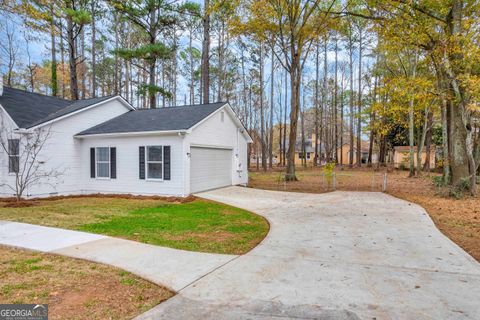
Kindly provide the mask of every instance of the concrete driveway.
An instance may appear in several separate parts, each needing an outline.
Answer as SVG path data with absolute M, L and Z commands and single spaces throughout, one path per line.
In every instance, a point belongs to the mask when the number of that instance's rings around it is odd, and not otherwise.
M 181 290 L 179 294 L 139 317 L 141 319 L 261 319 L 284 318 L 319 319 L 480 319 L 480 265 L 471 257 L 438 231 L 424 210 L 418 206 L 381 193 L 339 192 L 317 195 L 265 191 L 238 187 L 232 187 L 200 194 L 200 196 L 250 210 L 267 217 L 271 224 L 271 231 L 265 240 L 249 253 L 234 259 Z

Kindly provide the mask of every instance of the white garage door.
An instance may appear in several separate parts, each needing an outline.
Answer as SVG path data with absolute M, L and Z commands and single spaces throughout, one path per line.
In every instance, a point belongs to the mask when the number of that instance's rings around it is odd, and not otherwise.
M 232 150 L 226 149 L 191 147 L 190 170 L 190 191 L 193 193 L 232 185 Z

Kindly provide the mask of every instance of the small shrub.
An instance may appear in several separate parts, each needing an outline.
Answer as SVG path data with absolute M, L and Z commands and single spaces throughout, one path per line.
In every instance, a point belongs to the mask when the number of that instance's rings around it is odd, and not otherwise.
M 432 179 L 433 183 L 435 186 L 435 187 L 439 188 L 445 186 L 444 177 L 442 176 L 434 176 Z
M 470 188 L 470 178 L 466 177 L 468 178 L 462 178 L 459 183 L 456 184 L 455 187 L 457 189 L 460 191 L 468 191 Z
M 462 180 L 455 185 L 449 187 L 449 195 L 454 198 L 459 199 L 463 198 L 465 192 L 469 190 L 470 188 L 470 182 L 469 178 L 463 178 Z
M 322 170 L 326 177 L 332 177 L 336 164 L 333 162 L 329 163 L 327 163 L 323 168 Z

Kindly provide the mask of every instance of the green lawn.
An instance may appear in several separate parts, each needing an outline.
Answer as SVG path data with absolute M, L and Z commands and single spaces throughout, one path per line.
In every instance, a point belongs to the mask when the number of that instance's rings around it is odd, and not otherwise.
M 9 220 L 79 230 L 118 237 L 158 245 L 187 250 L 217 253 L 240 254 L 247 252 L 264 238 L 269 228 L 267 221 L 263 218 L 250 212 L 218 203 L 199 199 L 185 203 L 171 203 L 164 200 L 146 199 L 130 199 L 99 197 L 85 197 L 83 198 L 69 198 L 57 200 L 35 200 L 34 206 L 17 208 L 6 207 L 7 203 L 0 201 L 0 220 Z

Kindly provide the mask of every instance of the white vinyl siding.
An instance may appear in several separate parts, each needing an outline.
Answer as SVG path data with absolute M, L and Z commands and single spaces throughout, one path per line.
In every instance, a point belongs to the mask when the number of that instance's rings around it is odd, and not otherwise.
M 191 147 L 191 157 L 190 162 L 191 166 L 190 175 L 190 192 L 194 193 L 207 190 L 223 187 L 232 185 L 232 150 L 228 149 L 207 148 L 201 147 Z
M 122 103 L 117 100 L 112 100 L 57 121 L 47 126 L 49 135 L 39 155 L 39 160 L 42 164 L 41 171 L 57 170 L 61 172 L 61 176 L 42 179 L 39 184 L 35 184 L 28 188 L 28 194 L 32 197 L 39 197 L 55 195 L 64 195 L 88 193 L 85 178 L 98 183 L 111 183 L 111 179 L 91 179 L 89 174 L 90 170 L 90 155 L 89 151 L 82 148 L 83 141 L 73 137 L 78 133 L 99 124 L 111 119 L 130 110 Z M 0 186 L 0 196 L 4 194 L 11 197 L 11 191 Z M 8 175 L 3 179 L 10 184 L 14 184 L 15 176 Z M 112 144 L 106 141 L 103 143 L 96 143 L 88 147 L 107 146 Z

